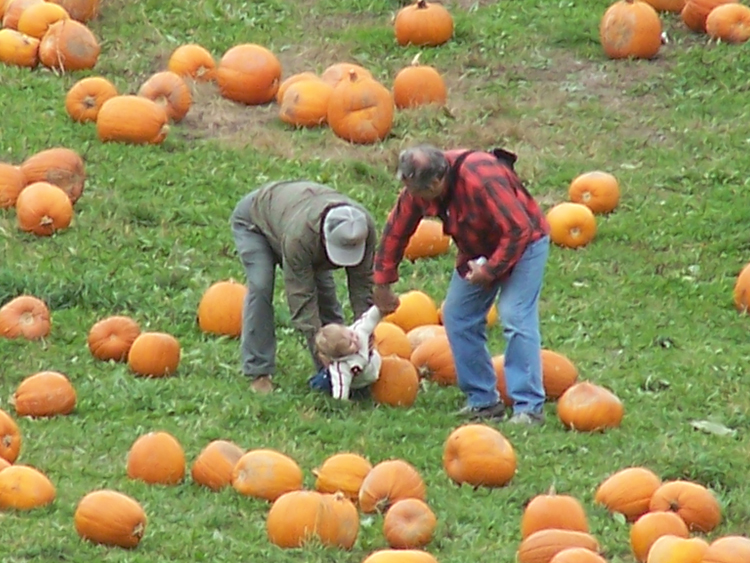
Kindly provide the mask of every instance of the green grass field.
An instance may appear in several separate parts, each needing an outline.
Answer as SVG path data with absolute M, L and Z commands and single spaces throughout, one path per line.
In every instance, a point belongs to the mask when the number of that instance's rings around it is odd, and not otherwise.
M 391 135 L 382 143 L 358 147 L 336 138 L 330 129 L 294 130 L 278 121 L 276 104 L 248 108 L 222 99 L 213 86 L 196 87 L 194 107 L 160 147 L 100 143 L 94 125 L 73 123 L 64 111 L 64 94 L 81 77 L 101 74 L 125 93 L 134 93 L 151 73 L 165 69 L 169 54 L 182 43 L 199 42 L 218 58 L 230 47 L 247 41 L 264 45 L 280 57 L 284 76 L 349 60 L 367 67 L 385 86 L 421 49 L 396 45 L 391 20 L 401 3 L 387 0 L 259 1 L 103 0 L 99 18 L 89 23 L 103 48 L 95 70 L 65 74 L 0 66 L 0 161 L 17 164 L 38 151 L 55 146 L 71 147 L 86 158 L 87 182 L 71 228 L 47 239 L 19 232 L 13 210 L 0 211 L 0 305 L 23 292 L 44 299 L 52 311 L 53 331 L 46 341 L 0 340 L 0 408 L 14 414 L 10 399 L 22 379 L 41 370 L 57 370 L 69 376 L 79 394 L 76 410 L 68 417 L 17 420 L 25 439 L 18 462 L 40 468 L 58 488 L 54 504 L 31 512 L 0 512 L 0 562 L 126 562 L 209 561 L 357 562 L 385 546 L 381 516 L 362 516 L 360 534 L 351 552 L 320 547 L 282 551 L 269 543 L 264 529 L 268 503 L 241 496 L 231 488 L 215 494 L 187 480 L 175 487 L 150 486 L 127 479 L 124 465 L 131 443 L 144 432 L 166 429 L 182 443 L 189 464 L 210 440 L 227 438 L 246 448 L 274 448 L 294 458 L 305 472 L 305 486 L 314 486 L 312 470 L 331 454 L 352 450 L 374 462 L 401 457 L 419 469 L 439 525 L 428 550 L 441 562 L 514 561 L 524 503 L 550 488 L 579 498 L 587 511 L 591 530 L 609 563 L 632 563 L 627 525 L 592 502 L 597 485 L 613 471 L 642 464 L 666 479 L 690 479 L 712 488 L 722 504 L 723 523 L 704 539 L 750 532 L 750 485 L 746 477 L 750 451 L 746 432 L 750 419 L 748 319 L 736 313 L 731 294 L 737 274 L 748 261 L 750 106 L 747 102 L 750 54 L 746 45 L 717 44 L 686 29 L 676 14 L 661 15 L 669 41 L 652 61 L 607 61 L 599 45 L 597 25 L 608 3 L 600 0 L 486 2 L 448 1 L 455 23 L 455 38 L 441 47 L 422 50 L 420 61 L 441 70 L 449 87 L 448 110 L 397 111 Z M 366 204 L 381 227 L 399 188 L 393 175 L 399 150 L 423 140 L 446 148 L 503 146 L 519 154 L 518 172 L 545 209 L 567 199 L 567 184 L 581 172 L 598 169 L 616 174 L 623 193 L 616 212 L 599 218 L 596 239 L 582 250 L 552 248 L 541 303 L 543 345 L 571 358 L 583 378 L 610 388 L 627 409 L 621 428 L 596 435 L 566 431 L 548 404 L 546 425 L 530 429 L 498 426 L 518 453 L 518 473 L 506 488 L 490 490 L 454 486 L 441 468 L 443 442 L 460 421 L 451 414 L 464 403 L 458 389 L 427 386 L 408 410 L 379 407 L 367 402 L 341 405 L 307 390 L 312 362 L 290 322 L 280 282 L 277 286 L 278 390 L 266 398 L 253 395 L 240 373 L 238 341 L 203 335 L 195 322 L 200 295 L 216 280 L 244 278 L 228 224 L 235 201 L 259 184 L 273 179 L 306 178 L 328 184 Z M 175 378 L 136 379 L 124 364 L 96 362 L 85 345 L 91 324 L 113 313 L 133 316 L 145 330 L 168 331 L 181 341 L 183 358 Z M 142 543 L 133 552 L 81 542 L 72 523 L 78 499 L 96 488 L 114 488 L 139 500 L 150 519 Z M 422 289 L 439 302 L 444 298 L 454 254 L 402 265 L 397 290 Z M 733 437 L 695 431 L 695 420 L 712 420 L 737 431 Z M 490 329 L 491 353 L 503 353 L 501 329 Z

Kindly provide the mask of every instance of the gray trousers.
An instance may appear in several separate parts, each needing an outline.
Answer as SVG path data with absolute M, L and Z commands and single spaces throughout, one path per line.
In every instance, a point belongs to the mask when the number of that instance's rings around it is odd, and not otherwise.
M 281 264 L 282 260 L 273 250 L 265 236 L 259 232 L 250 219 L 248 213 L 255 192 L 251 192 L 238 203 L 231 217 L 231 227 L 237 251 L 246 273 L 248 289 L 243 306 L 243 322 L 241 338 L 241 368 L 244 375 L 254 378 L 265 375 L 274 375 L 276 368 L 275 358 L 276 354 L 275 322 L 273 303 L 276 266 Z M 315 275 L 319 318 L 322 326 L 329 323 L 343 323 L 343 311 L 336 295 L 335 281 L 331 270 L 318 270 Z M 315 353 L 314 334 L 304 334 L 315 368 L 316 372 L 322 367 Z

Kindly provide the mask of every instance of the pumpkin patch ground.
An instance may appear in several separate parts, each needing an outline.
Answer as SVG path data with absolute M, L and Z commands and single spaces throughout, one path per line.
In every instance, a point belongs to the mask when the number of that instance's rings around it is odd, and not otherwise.
M 750 394 L 747 389 L 748 325 L 745 267 L 750 264 L 746 98 L 750 53 L 745 45 L 716 40 L 737 10 L 723 10 L 693 32 L 678 11 L 657 13 L 665 36 L 654 59 L 609 59 L 599 39 L 600 22 L 611 2 L 442 1 L 453 21 L 452 35 L 436 46 L 398 45 L 393 20 L 407 0 L 212 2 L 59 0 L 97 39 L 99 51 L 91 69 L 60 71 L 12 28 L 0 32 L 0 310 L 12 313 L 23 295 L 44 306 L 39 315 L 6 315 L 0 340 L 0 559 L 131 562 L 183 561 L 187 552 L 206 560 L 364 563 L 483 561 L 649 563 L 648 548 L 660 543 L 650 563 L 674 562 L 681 551 L 706 555 L 702 563 L 726 563 L 732 549 L 747 559 L 750 484 L 745 477 Z M 544 425 L 525 428 L 497 422 L 472 426 L 455 414 L 464 404 L 444 339 L 415 356 L 416 344 L 442 335 L 439 314 L 458 250 L 454 244 L 421 250 L 402 263 L 394 291 L 408 303 L 378 335 L 388 369 L 372 397 L 344 403 L 310 391 L 306 382 L 314 372 L 306 347 L 294 329 L 278 271 L 274 296 L 277 352 L 274 394 L 255 396 L 241 374 L 237 314 L 245 278 L 227 221 L 239 198 L 264 182 L 301 177 L 328 184 L 366 205 L 381 231 L 399 189 L 395 174 L 399 151 L 423 141 L 447 148 L 505 148 L 519 154 L 516 170 L 544 212 L 571 200 L 570 183 L 588 171 L 607 171 L 620 187 L 616 206 L 596 214 L 596 236 L 578 249 L 552 245 L 540 301 L 542 345 L 572 365 L 547 394 Z M 383 140 L 354 144 L 337 135 L 326 121 L 298 127 L 281 120 L 275 92 L 287 77 L 308 72 L 320 78 L 334 64 L 357 64 L 391 95 L 396 75 L 415 60 L 437 72 L 446 86 L 445 104 L 393 109 Z M 209 73 L 189 77 L 190 63 L 219 66 L 225 53 L 240 44 L 257 44 L 275 55 L 282 72 L 263 85 L 270 102 L 253 105 L 227 100 Z M 104 143 L 97 133 L 98 110 L 115 95 L 135 97 L 152 76 L 169 71 L 180 73 L 192 100 L 169 119 L 162 93 L 134 103 L 152 111 L 105 111 Z M 31 183 L 63 183 L 59 226 L 37 234 L 19 219 L 16 203 Z M 15 409 L 15 393 L 30 374 L 62 373 L 70 384 L 65 405 L 53 413 Z M 486 341 L 507 399 L 502 305 Z M 228 279 L 243 285 L 212 309 L 216 326 L 207 326 L 206 290 Z M 30 159 L 58 147 L 74 158 L 27 177 Z M 22 219 L 40 214 L 34 226 L 54 220 L 33 189 L 21 198 Z M 155 435 L 172 437 L 136 462 L 129 455 L 138 438 Z M 539 506 L 574 506 L 576 518 L 562 524 Z M 109 88 L 65 99 L 81 79 Z M 333 273 L 347 320 L 351 319 L 343 271 Z M 54 388 L 38 381 L 34 399 L 49 404 Z M 184 45 L 199 45 L 188 62 L 169 60 Z M 47 23 L 29 20 L 22 26 L 38 36 Z M 688 15 L 707 10 L 711 2 L 692 0 Z M 100 324 L 109 319 L 129 320 L 126 328 Z M 159 118 L 147 137 L 147 115 Z M 664 539 L 669 531 L 692 544 Z M 18 3 L 7 20 L 20 19 Z

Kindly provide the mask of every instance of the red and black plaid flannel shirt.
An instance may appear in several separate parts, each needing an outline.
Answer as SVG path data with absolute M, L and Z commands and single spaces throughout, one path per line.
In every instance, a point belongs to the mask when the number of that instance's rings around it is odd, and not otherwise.
M 488 258 L 486 268 L 496 280 L 508 275 L 528 245 L 549 233 L 549 226 L 537 203 L 523 187 L 515 172 L 491 153 L 476 151 L 465 158 L 454 183 L 441 198 L 430 200 L 413 195 L 403 188 L 394 207 L 389 214 L 374 261 L 374 284 L 394 283 L 398 278 L 398 267 L 409 240 L 423 217 L 438 217 L 442 220 L 444 233 L 451 236 L 458 250 L 456 267 L 462 276 L 468 271 L 467 261 L 483 256 Z M 465 150 L 452 150 L 444 153 L 451 166 Z

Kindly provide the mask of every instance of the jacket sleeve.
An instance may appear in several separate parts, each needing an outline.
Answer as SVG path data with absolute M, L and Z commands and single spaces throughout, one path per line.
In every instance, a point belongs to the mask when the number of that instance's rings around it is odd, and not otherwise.
M 377 306 L 371 306 L 361 317 L 359 326 L 357 327 L 360 332 L 369 337 L 373 332 L 375 328 L 382 318 L 380 311 Z
M 398 280 L 398 268 L 409 240 L 415 231 L 424 215 L 424 211 L 406 189 L 402 189 L 395 206 L 391 210 L 385 224 L 378 249 L 375 256 L 373 273 L 374 283 L 378 285 L 392 283 Z
M 372 279 L 372 273 L 375 250 L 377 243 L 377 234 L 373 220 L 368 220 L 369 226 L 369 231 L 364 255 L 363 259 L 359 265 L 355 267 L 346 268 L 348 290 L 351 307 L 355 318 L 361 316 L 371 305 L 372 288 L 373 284 Z
M 332 392 L 332 396 L 334 399 L 345 400 L 349 400 L 351 382 L 353 377 L 349 366 L 346 362 L 336 361 L 329 366 L 329 371 L 331 379 Z

